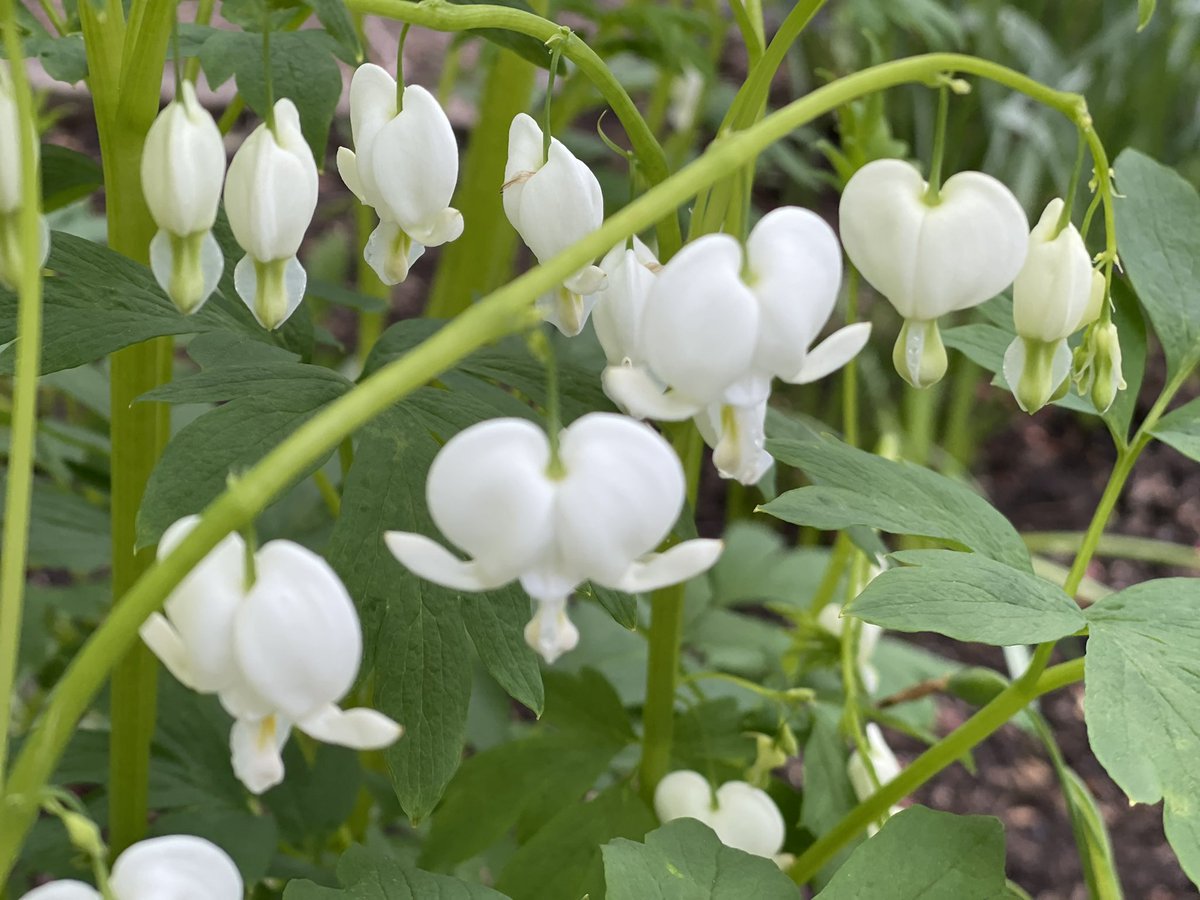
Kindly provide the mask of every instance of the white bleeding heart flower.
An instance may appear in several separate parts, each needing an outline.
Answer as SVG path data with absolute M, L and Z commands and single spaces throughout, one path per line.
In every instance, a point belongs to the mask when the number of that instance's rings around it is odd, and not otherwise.
M 598 229 L 602 223 L 604 208 L 601 188 L 594 174 L 557 139 L 551 139 L 548 154 L 543 154 L 543 130 L 532 117 L 522 113 L 515 117 L 510 128 L 507 160 L 502 191 L 504 209 L 508 219 L 540 263 L 544 263 Z M 581 331 L 597 299 L 595 295 L 605 287 L 605 273 L 600 267 L 589 265 L 569 277 L 561 287 L 539 300 L 544 318 L 566 335 L 573 336 Z
M 847 764 L 847 773 L 853 789 L 860 802 L 865 800 L 876 792 L 876 783 L 881 786 L 895 779 L 903 769 L 901 765 L 885 739 L 878 725 L 869 722 L 865 729 L 870 760 L 875 776 L 873 780 L 860 753 L 856 749 L 851 755 Z M 888 818 L 900 811 L 900 806 L 893 806 L 888 813 Z M 872 823 L 867 832 L 872 835 L 878 831 L 878 826 Z
M 879 685 L 879 672 L 872 662 L 876 648 L 884 631 L 882 627 L 866 622 L 861 622 L 858 638 L 857 659 L 859 675 L 868 694 L 875 694 Z M 818 624 L 829 633 L 840 638 L 846 623 L 840 606 L 834 602 L 822 608 L 817 617 Z
M 1122 353 L 1117 326 L 1111 321 L 1095 321 L 1088 330 L 1082 343 L 1076 350 L 1073 375 L 1080 393 L 1089 395 L 1096 409 L 1102 413 L 1107 411 L 1115 399 L 1118 392 L 1126 388 L 1122 367 Z M 1103 287 L 1100 288 L 1101 306 L 1103 303 Z
M 1029 237 L 1027 258 L 1013 285 L 1013 315 L 1017 336 L 1005 352 L 1003 373 L 1021 408 L 1031 414 L 1041 408 L 1064 386 L 1072 368 L 1072 355 L 1066 339 L 1099 316 L 1104 299 L 1105 283 L 1103 275 L 1092 267 L 1090 255 L 1078 230 L 1070 222 L 1059 231 L 1064 202 L 1056 198 L 1049 203 Z
M 161 111 L 147 134 L 141 161 L 143 195 L 158 230 L 150 244 L 150 264 L 157 281 L 179 310 L 187 315 L 196 312 L 216 289 L 224 268 L 224 258 L 212 231 L 218 210 L 226 168 L 226 157 L 223 138 L 213 116 L 198 102 L 193 83 L 184 80 L 180 87 L 180 96 Z
M 909 383 L 922 388 L 938 381 L 946 370 L 946 355 L 935 320 L 951 312 L 974 307 L 997 295 L 1013 282 L 1025 261 L 1029 232 L 1027 217 L 1011 191 L 995 178 L 979 172 L 961 172 L 947 178 L 935 203 L 927 201 L 928 184 L 913 165 L 897 159 L 883 159 L 866 164 L 853 175 L 843 191 L 839 210 L 841 239 L 849 258 L 871 285 L 890 301 L 905 320 L 893 357 L 898 371 Z
M 403 88 L 402 109 L 397 108 L 397 82 L 378 65 L 366 64 L 355 70 L 350 89 L 350 110 L 354 149 L 338 148 L 337 165 L 344 182 L 360 201 L 374 208 L 381 222 L 369 238 L 364 251 L 365 259 L 385 285 L 404 281 L 412 264 L 427 248 L 452 241 L 461 235 L 464 225 L 461 212 L 449 206 L 458 178 L 459 152 L 453 129 L 442 107 L 428 90 L 414 84 Z
M 692 65 L 685 65 L 683 71 L 672 79 L 669 92 L 669 103 L 666 115 L 669 123 L 676 132 L 688 131 L 695 122 L 704 91 L 705 79 L 702 73 Z
M 556 467 L 547 436 L 538 426 L 524 419 L 507 418 L 484 421 L 460 432 L 440 450 L 428 473 L 426 492 L 430 515 L 442 534 L 471 557 L 465 562 L 425 535 L 387 531 L 384 541 L 397 559 L 418 576 L 456 590 L 486 591 L 517 580 L 538 605 L 525 633 L 527 642 L 550 663 L 577 644 L 578 632 L 565 614 L 568 597 L 585 580 L 632 594 L 683 581 L 709 568 L 721 552 L 720 540 L 689 540 L 660 554 L 652 552 L 669 533 L 684 504 L 684 476 L 678 459 L 666 441 L 646 425 L 616 414 L 590 413 L 561 431 Z
M 609 365 L 632 365 L 640 363 L 638 347 L 642 316 L 657 273 L 662 267 L 652 251 L 634 235 L 631 248 L 624 243 L 613 248 L 601 260 L 600 267 L 606 276 L 606 289 L 598 296 L 592 315 L 596 335 L 604 351 Z
M 263 327 L 276 330 L 290 317 L 303 299 L 308 276 L 296 257 L 316 207 L 318 192 L 318 174 L 314 158 L 301 130 L 299 114 L 291 100 L 283 98 L 274 105 L 274 130 L 264 123 L 254 130 L 234 155 L 228 170 L 224 193 L 225 208 L 234 237 L 247 255 L 235 267 L 235 289 Z
M 166 601 L 163 614 L 153 613 L 141 627 L 142 639 L 181 683 L 201 693 L 216 693 L 235 721 L 230 736 L 234 772 L 253 793 L 261 793 L 283 780 L 282 748 L 293 725 L 317 740 L 359 749 L 387 747 L 401 735 L 400 725 L 371 709 L 341 710 L 336 704 L 350 690 L 362 659 L 362 635 L 356 610 L 340 579 L 322 558 L 298 544 L 283 540 L 269 542 L 254 554 L 255 580 L 248 588 L 245 582 L 245 544 L 239 535 L 230 534 L 188 574 Z M 160 557 L 168 555 L 194 527 L 199 518 L 192 515 L 173 524 L 159 544 Z
M 667 421 L 695 417 L 705 439 L 717 451 L 714 459 L 722 475 L 755 484 L 772 462 L 763 449 L 763 425 L 773 376 L 798 385 L 820 379 L 846 363 L 861 350 L 870 334 L 870 324 L 858 323 L 839 330 L 815 347 L 811 346 L 833 311 L 841 281 L 841 251 L 832 229 L 813 212 L 786 206 L 767 215 L 751 231 L 744 254 L 736 239 L 724 234 L 705 235 L 682 249 L 652 281 L 637 324 L 636 349 L 627 365 L 609 365 L 604 374 L 605 391 L 630 414 Z
M 24 261 L 20 224 L 20 213 L 23 203 L 23 190 L 20 119 L 7 61 L 0 60 L 0 284 L 15 289 Z M 40 220 L 41 234 L 40 263 L 44 264 L 49 252 L 50 238 L 48 225 L 43 215 Z M 40 155 L 40 149 L 36 137 L 27 150 L 37 159 Z
M 706 779 L 698 773 L 690 770 L 679 770 L 667 774 L 655 788 L 654 807 L 659 820 L 664 823 L 680 818 L 694 818 L 711 828 L 724 845 L 773 860 L 781 853 L 786 834 L 785 822 L 777 806 L 766 792 L 742 781 L 732 781 L 722 784 L 714 793 Z
M 189 835 L 170 835 L 145 840 L 131 846 L 120 855 L 113 865 L 108 884 L 111 900 L 243 900 L 244 887 L 240 873 L 233 861 L 223 850 L 205 839 Z M 60 880 L 43 885 L 25 894 L 22 900 L 103 900 L 100 891 L 82 882 L 71 880 Z

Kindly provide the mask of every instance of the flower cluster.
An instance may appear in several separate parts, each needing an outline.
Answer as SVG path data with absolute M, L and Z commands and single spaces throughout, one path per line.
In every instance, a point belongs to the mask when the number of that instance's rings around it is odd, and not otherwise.
M 254 793 L 261 793 L 283 780 L 284 772 L 281 751 L 293 725 L 317 740 L 360 749 L 387 747 L 401 735 L 400 726 L 376 711 L 367 708 L 344 710 L 335 705 L 353 685 L 361 661 L 362 637 L 357 612 L 340 579 L 321 557 L 292 541 L 271 541 L 250 556 L 242 538 L 235 534 L 228 536 L 182 580 L 166 601 L 163 614 L 154 614 L 141 626 L 142 639 L 181 683 L 201 693 L 215 693 L 235 721 L 230 738 L 234 774 Z M 196 525 L 195 516 L 180 520 L 168 529 L 159 544 L 159 556 L 167 556 Z
M 163 900 L 167 898 L 194 900 L 243 900 L 244 885 L 236 865 L 225 852 L 205 839 L 188 835 L 171 835 L 141 841 L 125 850 L 114 863 L 104 892 L 77 880 L 58 880 L 43 885 L 25 894 L 22 900 L 114 900 Z
M 928 387 L 945 375 L 947 360 L 937 320 L 953 312 L 978 306 L 1012 285 L 1014 325 L 1017 335 L 1005 354 L 1003 373 L 1022 409 L 1032 413 L 1065 392 L 1073 361 L 1066 339 L 1093 322 L 1082 352 L 1075 355 L 1075 376 L 1082 389 L 1090 390 L 1098 410 L 1105 411 L 1124 384 L 1120 371 L 1120 351 L 1112 321 L 1101 320 L 1107 293 L 1106 277 L 1092 266 L 1092 260 L 1061 199 L 1052 200 L 1031 232 L 1019 202 L 1001 182 L 981 172 L 962 172 L 950 177 L 935 194 L 914 165 L 888 158 L 863 165 L 846 184 L 840 203 L 841 236 L 847 255 L 866 280 L 891 302 L 904 319 L 893 357 L 897 372 L 916 388 Z
M 538 605 L 525 633 L 527 642 L 549 662 L 576 646 L 579 634 L 565 613 L 568 597 L 584 580 L 627 592 L 641 592 L 685 580 L 711 567 L 722 549 L 719 540 L 689 540 L 658 554 L 652 552 L 670 532 L 684 503 L 683 467 L 668 443 L 652 429 L 629 418 L 607 413 L 590 413 L 563 429 L 555 449 L 541 428 L 523 419 L 492 419 L 470 427 L 447 442 L 432 463 L 426 484 L 430 514 L 443 535 L 472 557 L 464 563 L 428 536 L 404 532 L 387 532 L 386 544 L 401 563 L 422 577 L 457 590 L 484 591 L 517 580 Z

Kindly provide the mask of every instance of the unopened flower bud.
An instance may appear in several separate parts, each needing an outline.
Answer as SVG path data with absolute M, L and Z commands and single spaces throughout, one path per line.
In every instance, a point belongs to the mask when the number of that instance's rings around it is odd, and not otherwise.
M 148 132 L 141 161 L 142 188 L 150 213 L 159 229 L 150 244 L 150 264 L 157 281 L 180 311 L 187 314 L 197 311 L 215 290 L 225 266 L 221 250 L 211 231 L 216 218 L 225 172 L 226 156 L 221 132 L 210 114 L 198 101 L 191 81 L 181 83 L 180 97 L 163 108 Z
M 0 59 L 0 284 L 15 288 L 24 260 L 20 225 L 23 190 L 20 118 L 7 63 Z M 44 263 L 49 251 L 49 232 L 44 216 L 41 220 L 40 263 Z M 36 139 L 28 148 L 37 160 L 40 151 Z
M 1115 399 L 1118 392 L 1126 388 L 1122 370 L 1122 354 L 1118 332 L 1115 325 L 1110 321 L 1093 327 L 1090 337 L 1093 349 L 1092 360 L 1092 382 L 1090 395 L 1095 408 L 1102 413 L 1107 411 Z
M 313 155 L 301 131 L 298 111 L 290 99 L 280 99 L 274 106 L 274 129 L 263 123 L 244 142 L 229 165 L 224 196 L 226 209 L 233 235 L 247 254 L 235 268 L 235 288 L 264 328 L 277 329 L 291 316 L 303 298 L 308 276 L 296 256 L 317 205 L 318 175 Z

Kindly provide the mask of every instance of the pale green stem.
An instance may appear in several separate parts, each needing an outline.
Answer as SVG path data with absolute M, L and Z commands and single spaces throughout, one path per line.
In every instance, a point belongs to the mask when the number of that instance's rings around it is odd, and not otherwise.
M 859 435 L 857 357 L 852 359 L 844 366 L 842 374 L 843 408 L 843 440 L 852 447 L 858 447 Z M 846 325 L 858 322 L 860 276 L 856 267 L 849 265 L 847 275 L 847 302 Z
M 208 25 L 211 21 L 216 0 L 198 0 L 195 14 L 194 23 L 198 25 Z M 197 55 L 187 60 L 184 70 L 184 77 L 188 80 L 193 82 L 199 77 L 201 61 Z
M 1094 551 L 1096 556 L 1127 559 L 1185 568 L 1200 570 L 1200 550 L 1192 546 L 1149 538 L 1124 535 L 1101 535 Z M 1081 548 L 1085 532 L 1034 532 L 1024 533 L 1020 536 L 1031 552 L 1055 555 L 1075 554 Z
M 860 97 L 901 84 L 925 81 L 944 70 L 973 71 L 1026 93 L 1073 118 L 1087 115 L 1081 97 L 1052 90 L 1000 65 L 955 54 L 931 54 L 881 64 L 815 90 L 749 128 L 720 141 L 676 175 L 654 187 L 610 218 L 594 233 L 479 302 L 417 348 L 383 368 L 315 415 L 208 506 L 196 528 L 165 558 L 145 571 L 75 657 L 29 736 L 11 772 L 0 818 L 0 881 L 10 872 L 23 838 L 36 815 L 37 800 L 84 712 L 119 658 L 134 644 L 138 628 L 183 578 L 226 534 L 250 522 L 302 472 L 322 459 L 344 439 L 407 394 L 438 375 L 484 344 L 529 326 L 538 318 L 532 309 L 534 299 L 631 234 L 644 229 L 773 143 L 819 116 Z M 1094 152 L 1103 160 L 1103 148 L 1095 138 Z
M 37 388 L 41 342 L 41 202 L 37 155 L 29 150 L 37 147 L 36 112 L 25 67 L 16 16 L 15 0 L 0 0 L 4 41 L 19 130 L 21 190 L 21 206 L 15 221 L 20 231 L 21 270 L 15 274 L 18 297 L 18 337 L 9 451 L 8 455 L 2 543 L 0 547 L 0 790 L 4 785 L 13 693 L 18 665 L 18 653 L 24 597 L 37 421 Z
M 796 883 L 806 883 L 853 838 L 883 816 L 890 808 L 968 752 L 1006 723 L 1030 702 L 1040 696 L 1081 680 L 1083 676 L 1083 658 L 1045 670 L 1038 678 L 1028 682 L 1022 679 L 1011 685 L 948 736 L 924 752 L 897 776 L 857 806 L 799 857 L 787 873 Z
M 685 584 L 681 583 L 656 590 L 650 597 L 651 612 L 646 679 L 646 694 L 642 716 L 643 722 L 642 755 L 639 767 L 639 780 L 641 795 L 648 805 L 652 805 L 655 788 L 670 769 L 675 710 L 675 697 L 679 674 L 683 631 Z M 675 445 L 676 451 L 684 465 L 688 493 L 694 498 L 699 479 L 699 468 L 696 457 L 700 436 L 690 421 L 677 426 Z
M 86 3 L 80 7 L 104 170 L 109 242 L 112 248 L 144 264 L 148 258 L 148 246 L 155 229 L 141 192 L 140 159 L 145 136 L 158 112 L 161 81 L 174 14 L 174 4 L 139 0 L 130 7 L 127 23 L 119 0 L 110 0 L 103 12 Z M 134 401 L 142 394 L 170 378 L 172 339 L 163 338 L 126 348 L 111 355 L 111 460 L 112 578 L 114 599 L 123 596 L 153 560 L 153 548 L 135 554 L 136 517 L 146 482 L 169 435 L 168 406 Z M 150 744 L 154 727 L 157 662 L 142 645 L 132 645 L 113 673 L 110 748 L 110 842 L 117 853 L 143 835 L 146 827 Z

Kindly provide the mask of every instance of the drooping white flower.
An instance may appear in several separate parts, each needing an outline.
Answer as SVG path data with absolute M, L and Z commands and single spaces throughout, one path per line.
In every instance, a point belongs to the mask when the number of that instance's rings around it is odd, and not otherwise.
M 547 261 L 599 228 L 602 223 L 604 208 L 601 188 L 594 174 L 557 139 L 551 138 L 548 155 L 543 153 L 543 130 L 532 117 L 522 113 L 515 117 L 510 128 L 508 153 L 503 190 L 503 205 L 508 219 L 541 264 Z M 545 319 L 569 337 L 581 332 L 605 282 L 604 270 L 590 264 L 569 277 L 561 287 L 538 301 Z
M 368 708 L 342 710 L 335 705 L 350 690 L 361 662 L 362 644 L 360 625 L 353 603 L 337 575 L 320 556 L 295 543 L 280 540 L 267 543 L 254 554 L 255 580 L 246 587 L 244 541 L 232 533 L 187 575 L 165 603 L 163 614 L 155 613 L 141 626 L 142 639 L 181 683 L 202 693 L 216 693 L 235 721 L 230 737 L 234 772 L 253 793 L 261 793 L 284 779 L 281 751 L 293 725 L 317 740 L 362 750 L 388 746 L 400 736 L 401 728 L 388 717 Z M 199 520 L 191 515 L 169 527 L 158 547 L 160 556 L 168 555 Z
M 785 822 L 777 806 L 766 792 L 743 781 L 730 781 L 723 784 L 714 792 L 705 778 L 695 771 L 680 770 L 669 773 L 661 780 L 655 790 L 654 803 L 655 812 L 662 824 L 680 818 L 694 818 L 711 828 L 724 845 L 773 860 L 781 853 L 786 834 Z
M 642 316 L 657 273 L 662 267 L 653 253 L 636 235 L 630 247 L 623 243 L 613 248 L 602 259 L 599 266 L 606 276 L 606 287 L 597 298 L 593 313 L 593 325 L 609 365 L 627 365 L 640 364 L 639 343 Z
M 624 354 L 629 364 L 608 366 L 604 374 L 605 391 L 622 407 L 641 417 L 669 420 L 695 417 L 722 474 L 748 484 L 758 481 L 772 461 L 763 449 L 766 406 L 774 376 L 795 384 L 813 382 L 839 368 L 860 351 L 869 336 L 870 324 L 859 323 L 840 329 L 816 347 L 811 346 L 833 310 L 841 280 L 841 250 L 831 228 L 814 213 L 789 206 L 769 213 L 752 229 L 744 252 L 734 237 L 717 234 L 704 236 L 683 248 L 650 283 L 639 320 L 623 313 L 622 321 L 637 321 L 636 351 Z
M 298 111 L 290 99 L 283 98 L 274 105 L 274 130 L 264 122 L 243 142 L 229 166 L 224 193 L 225 207 L 234 236 L 247 255 L 235 267 L 235 287 L 262 326 L 271 330 L 279 327 L 291 316 L 303 298 L 308 276 L 296 256 L 317 205 L 318 175 L 314 158 L 301 130 Z
M 935 321 L 943 315 L 983 303 L 1013 283 L 1026 257 L 1029 229 L 1025 214 L 1011 191 L 995 178 L 979 172 L 959 172 L 946 180 L 934 205 L 926 201 L 927 183 L 914 166 L 901 160 L 886 159 L 870 162 L 855 173 L 844 188 L 840 204 L 840 233 L 847 255 L 869 283 L 891 302 L 905 320 L 893 359 L 900 374 L 916 387 L 925 387 L 939 380 L 945 372 L 946 356 Z
M 879 687 L 879 673 L 872 661 L 875 650 L 884 631 L 881 627 L 868 622 L 861 622 L 858 638 L 857 657 L 858 672 L 863 684 L 869 694 L 874 694 Z M 846 623 L 840 606 L 835 603 L 829 603 L 819 612 L 817 621 L 822 628 L 839 639 Z
M 1029 237 L 1027 258 L 1013 285 L 1013 315 L 1017 336 L 1007 349 L 1004 359 L 1004 375 L 1022 409 L 1031 413 L 1045 405 L 1065 383 L 1072 367 L 1072 355 L 1065 339 L 1099 316 L 1104 299 L 1105 283 L 1103 275 L 1092 268 L 1090 255 L 1078 230 L 1070 222 L 1060 231 L 1058 227 L 1065 203 L 1057 198 L 1049 203 Z
M 445 444 L 429 469 L 426 492 L 430 514 L 442 534 L 471 557 L 464 562 L 427 536 L 404 532 L 386 532 L 386 545 L 403 565 L 423 578 L 457 590 L 484 592 L 517 579 L 538 606 L 525 632 L 527 642 L 550 663 L 577 644 L 578 632 L 565 614 L 568 597 L 584 580 L 627 592 L 641 592 L 688 579 L 712 566 L 721 550 L 719 540 L 688 540 L 660 554 L 652 552 L 669 533 L 685 501 L 681 463 L 665 440 L 646 425 L 616 414 L 592 413 L 581 417 L 560 433 L 558 467 L 552 466 L 551 449 L 545 432 L 527 420 L 511 418 L 487 420 L 464 430 Z
M 192 82 L 183 81 L 179 97 L 164 108 L 148 131 L 141 161 L 142 191 L 158 231 L 150 243 L 150 264 L 157 281 L 178 308 L 185 314 L 196 312 L 216 289 L 225 265 L 219 245 L 212 234 L 225 175 L 226 157 L 222 135 L 210 113 L 198 102 Z
M 869 722 L 865 729 L 871 765 L 875 775 L 874 781 L 860 753 L 856 749 L 851 755 L 847 764 L 847 774 L 855 794 L 860 802 L 875 793 L 877 782 L 879 786 L 887 784 L 898 776 L 902 770 L 901 765 L 885 739 L 878 725 Z M 888 813 L 889 817 L 900 811 L 900 806 L 893 806 Z M 869 834 L 874 834 L 879 828 L 873 823 L 868 829 Z
M 15 288 L 23 263 L 20 214 L 23 203 L 23 189 L 20 119 L 7 62 L 0 59 L 0 284 Z M 41 232 L 40 263 L 44 264 L 49 252 L 50 241 L 49 228 L 43 216 L 40 220 Z M 28 150 L 36 160 L 40 154 L 40 148 L 35 137 Z
M 667 119 L 673 129 L 678 132 L 687 131 L 695 122 L 704 91 L 705 79 L 703 74 L 693 66 L 687 64 L 681 73 L 672 79 L 669 93 L 670 101 L 667 111 Z
M 362 203 L 373 207 L 381 220 L 365 246 L 364 258 L 386 285 L 404 281 L 412 264 L 427 248 L 452 241 L 461 235 L 464 224 L 460 212 L 449 205 L 458 179 L 459 150 L 449 119 L 436 99 L 425 88 L 412 84 L 403 88 L 402 110 L 397 110 L 397 82 L 380 66 L 367 64 L 356 69 L 350 88 L 351 125 L 354 149 L 338 148 L 337 165 L 344 182 Z
M 112 867 L 109 883 L 112 900 L 243 900 L 244 887 L 240 873 L 231 858 L 221 849 L 205 839 L 189 835 L 170 835 L 145 840 L 131 846 L 119 856 Z M 48 883 L 25 894 L 23 900 L 101 900 L 101 892 L 87 884 L 73 880 L 61 880 Z

